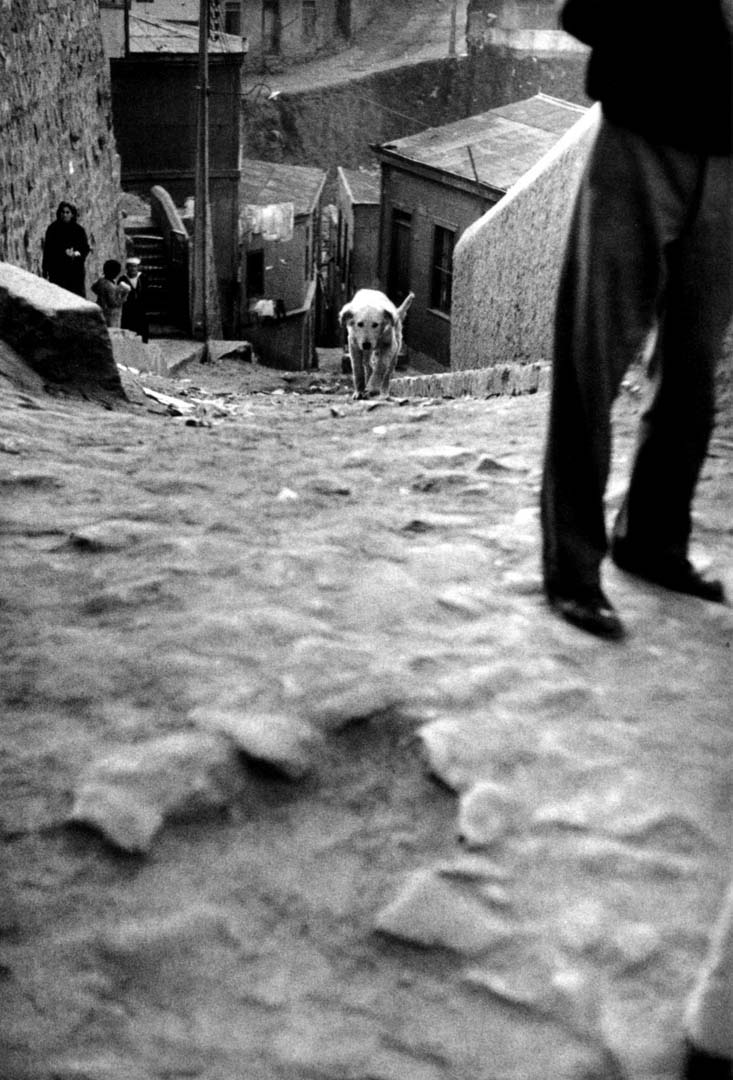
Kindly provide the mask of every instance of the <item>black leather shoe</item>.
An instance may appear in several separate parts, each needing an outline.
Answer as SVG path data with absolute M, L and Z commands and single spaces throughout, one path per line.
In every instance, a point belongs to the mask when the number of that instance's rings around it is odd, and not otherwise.
M 695 569 L 687 559 L 658 557 L 642 552 L 636 551 L 622 540 L 616 540 L 612 542 L 611 555 L 614 562 L 619 568 L 652 583 L 673 591 L 703 599 L 710 602 L 725 603 L 726 598 L 723 583 L 717 579 L 708 579 Z
M 547 597 L 551 607 L 568 622 L 597 636 L 617 640 L 624 636 L 623 625 L 617 613 L 599 586 L 586 586 L 565 592 L 548 588 Z
M 710 1055 L 687 1040 L 685 1044 L 685 1053 L 680 1080 L 733 1080 L 733 1063 L 730 1059 Z

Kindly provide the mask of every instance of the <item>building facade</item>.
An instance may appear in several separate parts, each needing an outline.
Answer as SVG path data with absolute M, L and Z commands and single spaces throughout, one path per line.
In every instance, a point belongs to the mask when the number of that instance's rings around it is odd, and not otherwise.
M 133 0 L 134 10 L 107 9 L 106 43 L 113 51 L 118 40 L 110 30 L 115 15 L 118 28 L 124 19 L 122 55 L 110 55 L 114 128 L 121 159 L 122 188 L 145 198 L 156 184 L 168 191 L 179 208 L 195 195 L 196 182 L 199 57 L 198 26 L 139 15 L 136 10 L 150 6 Z M 209 197 L 214 266 L 218 287 L 218 305 L 225 337 L 235 337 L 239 330 L 239 264 L 238 241 L 242 79 L 246 53 L 240 37 L 213 33 L 208 47 L 209 104 Z
M 251 54 L 251 70 L 264 72 L 276 70 L 287 64 L 304 62 L 317 54 L 336 51 L 369 22 L 385 0 L 209 0 L 211 21 L 216 30 L 245 39 Z M 163 20 L 195 26 L 199 18 L 200 0 L 99 0 L 103 8 L 126 10 L 133 16 Z
M 397 305 L 411 290 L 415 294 L 405 335 L 411 355 L 418 352 L 447 367 L 451 364 L 451 321 L 453 290 L 453 251 L 462 233 L 496 203 L 520 179 L 583 114 L 584 108 L 539 94 L 527 100 L 514 103 L 374 148 L 381 164 L 381 204 L 378 266 L 381 285 Z

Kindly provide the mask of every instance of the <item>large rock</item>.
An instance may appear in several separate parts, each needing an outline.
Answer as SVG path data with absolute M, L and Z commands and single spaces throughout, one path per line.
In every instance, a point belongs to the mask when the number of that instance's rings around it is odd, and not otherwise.
M 472 897 L 465 895 L 434 871 L 423 869 L 413 873 L 392 903 L 379 912 L 375 921 L 375 928 L 383 934 L 426 948 L 439 947 L 470 955 L 481 953 L 495 946 L 503 944 L 511 935 L 510 927 L 488 907 Z
M 90 765 L 82 777 L 76 790 L 70 821 L 99 831 L 110 844 L 126 852 L 147 852 L 155 835 L 167 819 L 190 819 L 227 807 L 242 789 L 243 779 L 235 750 L 227 738 L 204 732 L 181 732 L 125 747 Z
M 308 723 L 294 716 L 271 713 L 261 713 L 249 714 L 202 707 L 193 711 L 192 718 L 199 728 L 227 735 L 244 756 L 256 762 L 267 765 L 290 780 L 299 780 L 311 772 L 324 747 L 324 737 Z
M 99 306 L 10 263 L 0 262 L 0 340 L 5 342 L 47 383 L 70 387 L 93 397 L 125 397 L 114 358 L 108 331 Z

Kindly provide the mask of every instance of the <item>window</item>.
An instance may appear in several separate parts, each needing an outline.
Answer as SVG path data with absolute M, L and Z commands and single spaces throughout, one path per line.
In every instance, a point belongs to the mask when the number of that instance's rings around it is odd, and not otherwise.
M 302 15 L 303 41 L 311 41 L 315 40 L 316 34 L 316 0 L 303 0 L 302 5 Z
M 388 266 L 388 294 L 398 306 L 410 291 L 410 259 L 412 216 L 409 212 L 393 207 L 391 222 L 389 259 Z
M 265 53 L 279 54 L 280 48 L 281 21 L 279 0 L 263 0 L 262 13 L 262 42 Z
M 430 300 L 430 307 L 446 314 L 450 314 L 452 297 L 453 255 L 455 240 L 455 231 L 436 225 L 434 229 Z
M 242 36 L 242 19 L 241 0 L 225 0 L 224 9 L 224 32 L 237 36 Z
M 348 279 L 348 264 L 350 255 L 349 240 L 349 226 L 348 221 L 344 221 L 343 228 L 343 239 L 340 256 L 342 275 L 342 282 L 346 283 Z
M 304 271 L 304 276 L 306 283 L 310 282 L 312 269 L 311 264 L 311 225 L 307 224 L 305 232 L 305 248 Z
M 248 297 L 257 296 L 262 297 L 265 291 L 264 274 L 264 252 L 261 250 L 247 251 L 246 262 L 246 291 Z
M 336 22 L 338 31 L 348 41 L 351 37 L 351 0 L 337 0 L 336 15 Z

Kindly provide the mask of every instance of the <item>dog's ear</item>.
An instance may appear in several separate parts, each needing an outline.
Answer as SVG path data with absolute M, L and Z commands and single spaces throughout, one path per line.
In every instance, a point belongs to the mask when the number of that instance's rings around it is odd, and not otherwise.
M 397 316 L 399 319 L 403 319 L 412 303 L 414 299 L 414 293 L 410 292 L 397 309 Z
M 339 314 L 339 322 L 342 327 L 346 325 L 354 317 L 353 312 L 350 306 L 346 304 L 341 310 Z
M 393 326 L 395 322 L 395 318 L 393 312 L 385 308 L 383 311 L 383 319 L 386 325 Z

